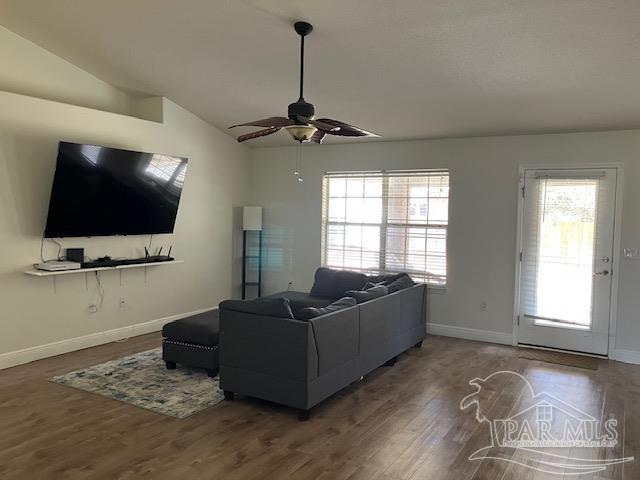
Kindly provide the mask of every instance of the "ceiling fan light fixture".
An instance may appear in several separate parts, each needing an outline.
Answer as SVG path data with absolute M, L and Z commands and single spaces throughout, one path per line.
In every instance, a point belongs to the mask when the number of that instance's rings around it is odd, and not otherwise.
M 314 133 L 318 130 L 316 127 L 309 125 L 293 125 L 285 127 L 288 132 L 296 141 L 301 142 L 306 142 L 310 140 Z

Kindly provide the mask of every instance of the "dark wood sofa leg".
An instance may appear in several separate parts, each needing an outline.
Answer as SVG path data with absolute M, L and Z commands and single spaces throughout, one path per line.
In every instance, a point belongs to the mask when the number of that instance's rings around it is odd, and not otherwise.
M 414 348 L 421 348 L 423 343 L 423 341 L 421 341 L 417 343 L 414 346 Z
M 305 421 L 309 420 L 310 416 L 310 410 L 300 409 L 298 411 L 298 420 L 301 421 Z
M 397 356 L 388 360 L 384 365 L 385 366 L 389 367 L 394 366 L 398 358 Z
M 176 369 L 177 364 L 175 363 L 177 362 L 167 361 L 166 362 L 166 368 L 170 370 Z
M 217 376 L 218 374 L 218 370 L 214 369 L 207 369 L 206 372 L 207 370 L 208 377 L 213 378 Z
M 225 400 L 230 401 L 234 400 L 234 392 L 225 390 L 224 392 L 224 396 Z

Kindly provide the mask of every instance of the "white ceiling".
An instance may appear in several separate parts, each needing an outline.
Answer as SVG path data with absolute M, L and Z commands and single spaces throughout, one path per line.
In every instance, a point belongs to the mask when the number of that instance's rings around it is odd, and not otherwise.
M 636 0 L 223 0 L 0 0 L 0 24 L 114 85 L 135 92 L 165 96 L 219 127 L 285 113 L 288 104 L 297 99 L 299 39 L 291 27 L 294 20 L 308 20 L 316 28 L 307 41 L 305 98 L 316 105 L 317 116 L 338 119 L 380 134 L 381 140 L 631 128 L 640 128 L 640 1 Z M 248 142 L 255 146 L 292 144 L 286 132 Z

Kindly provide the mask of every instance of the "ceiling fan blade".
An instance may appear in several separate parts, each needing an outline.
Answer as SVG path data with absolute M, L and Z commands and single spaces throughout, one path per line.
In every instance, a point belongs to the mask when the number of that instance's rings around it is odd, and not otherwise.
M 340 128 L 318 120 L 314 120 L 306 117 L 301 116 L 297 116 L 298 121 L 312 125 L 320 129 L 326 131 L 330 131 L 337 130 Z
M 250 122 L 241 124 L 233 125 L 227 128 L 233 128 L 241 126 L 271 127 L 283 127 L 288 126 L 294 124 L 294 122 L 288 118 L 284 117 L 271 117 L 267 118 Z
M 322 118 L 317 121 L 329 125 L 340 128 L 337 130 L 326 130 L 329 134 L 341 136 L 360 137 L 378 137 L 378 135 L 364 130 L 349 124 L 335 120 L 326 118 Z
M 317 130 L 311 137 L 309 140 L 310 143 L 316 143 L 321 144 L 323 139 L 324 139 L 327 134 L 327 132 L 321 130 Z
M 243 135 L 237 138 L 238 142 L 243 142 L 243 141 L 270 135 L 279 131 L 283 127 L 273 127 L 266 129 L 258 131 Z

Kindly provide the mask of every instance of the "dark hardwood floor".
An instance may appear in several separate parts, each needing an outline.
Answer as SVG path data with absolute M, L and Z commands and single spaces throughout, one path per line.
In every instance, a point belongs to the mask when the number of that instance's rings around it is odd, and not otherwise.
M 640 479 L 640 367 L 601 360 L 597 371 L 518 358 L 514 348 L 440 337 L 428 337 L 422 349 L 413 349 L 400 356 L 394 367 L 382 367 L 315 408 L 309 421 L 299 422 L 293 410 L 246 398 L 221 403 L 182 421 L 47 381 L 51 376 L 159 346 L 160 338 L 157 333 L 27 364 L 0 372 L 0 478 L 7 479 L 235 479 L 439 479 Z M 572 457 L 599 459 L 635 456 L 639 460 L 610 466 L 600 472 L 576 476 L 565 470 L 553 475 L 517 464 L 539 465 L 537 456 L 525 456 L 517 449 L 509 453 L 511 462 L 492 459 L 468 461 L 469 454 L 489 444 L 489 425 L 477 423 L 473 408 L 460 411 L 460 401 L 475 390 L 468 382 L 476 377 L 483 378 L 499 370 L 513 370 L 525 376 L 537 392 L 543 390 L 600 419 L 618 419 L 619 442 L 615 448 L 572 449 Z M 527 398 L 522 383 L 498 376 L 484 385 L 482 404 L 488 417 L 503 418 L 520 410 Z

